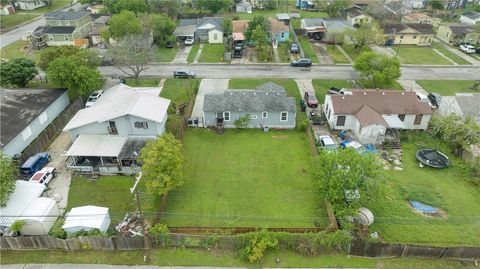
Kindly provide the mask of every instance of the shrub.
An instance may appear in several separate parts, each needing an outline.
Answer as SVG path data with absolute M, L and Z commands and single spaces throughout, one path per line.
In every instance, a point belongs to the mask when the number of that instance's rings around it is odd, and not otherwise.
M 262 259 L 266 251 L 267 250 L 276 248 L 278 244 L 278 240 L 270 233 L 266 231 L 260 231 L 262 232 L 251 233 L 251 237 L 248 239 L 248 243 L 241 251 L 241 256 L 250 262 L 256 262 Z
M 242 128 L 240 129 L 247 128 L 250 121 L 250 116 L 251 115 L 247 114 L 243 116 L 234 121 L 234 124 L 236 128 Z

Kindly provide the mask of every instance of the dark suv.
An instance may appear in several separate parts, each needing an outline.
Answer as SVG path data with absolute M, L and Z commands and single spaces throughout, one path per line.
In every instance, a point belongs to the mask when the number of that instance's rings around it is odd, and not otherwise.
M 296 67 L 310 67 L 312 64 L 311 60 L 306 58 L 302 58 L 304 59 L 301 59 L 291 62 L 291 66 Z
M 195 73 L 193 71 L 184 69 L 176 69 L 178 70 L 174 70 L 174 78 L 195 78 Z

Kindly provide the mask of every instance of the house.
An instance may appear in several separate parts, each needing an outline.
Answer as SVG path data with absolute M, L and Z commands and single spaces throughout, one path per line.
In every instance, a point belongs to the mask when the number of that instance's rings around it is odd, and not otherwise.
M 89 205 L 88 206 L 84 206 L 72 208 L 66 215 L 64 223 L 62 227 L 67 234 L 73 234 L 82 231 L 89 231 L 97 229 L 101 232 L 106 233 L 110 225 L 111 221 L 109 214 L 109 208 Z
M 269 18 L 270 26 L 270 32 L 272 39 L 276 41 L 281 43 L 286 41 L 289 40 L 290 29 L 289 25 L 284 23 L 284 22 L 273 18 Z
M 370 16 L 366 14 L 359 8 L 355 6 L 345 10 L 344 13 L 345 19 L 350 22 L 351 25 L 357 28 L 361 26 L 363 24 L 368 24 L 373 22 L 373 18 Z
M 388 129 L 396 129 L 423 130 L 427 129 L 431 116 L 433 112 L 428 103 L 420 102 L 415 92 L 402 92 L 391 90 L 354 90 L 349 94 L 326 95 L 324 105 L 324 113 L 328 121 L 331 128 L 335 130 L 351 130 L 358 140 L 362 143 L 380 144 L 384 141 L 386 133 Z
M 280 13 L 276 14 L 276 19 L 279 21 L 281 21 L 288 25 L 290 22 L 291 17 L 290 16 L 288 13 Z
M 402 17 L 401 20 L 402 23 L 411 23 L 426 24 L 430 24 L 434 26 L 435 27 L 437 27 L 441 20 L 438 18 L 433 18 L 428 15 L 424 13 L 416 12 L 409 14 Z
M 227 90 L 222 93 L 206 94 L 204 100 L 203 111 L 204 127 L 217 127 L 220 125 L 226 128 L 235 128 L 235 121 L 242 117 L 248 116 L 249 120 L 247 128 L 260 128 L 264 127 L 284 129 L 291 129 L 295 127 L 296 109 L 296 102 L 294 97 L 288 97 L 284 88 L 274 83 L 267 83 L 250 90 Z
M 9 4 L 0 4 L 0 15 L 4 16 L 12 14 L 16 13 L 15 12 L 15 10 L 13 6 Z
M 45 46 L 57 46 L 66 45 L 85 46 L 89 43 L 87 37 L 91 31 L 92 23 L 90 12 L 86 11 L 79 11 L 75 12 L 71 11 L 57 11 L 53 12 L 47 13 L 44 16 L 47 25 L 37 27 L 33 32 L 27 36 L 34 48 L 41 48 Z
M 423 0 L 402 0 L 402 2 L 406 8 L 411 9 L 421 9 L 425 7 L 425 1 Z
M 104 91 L 102 96 L 95 105 L 80 110 L 68 123 L 63 130 L 70 133 L 73 143 L 66 153 L 68 168 L 75 171 L 81 171 L 98 172 L 104 174 L 122 173 L 127 174 L 132 173 L 141 149 L 149 139 L 153 139 L 164 133 L 167 116 L 167 109 L 171 100 L 158 97 L 160 88 L 132 88 L 121 83 Z
M 435 33 L 431 24 L 420 24 L 414 23 L 410 24 L 402 23 L 397 23 L 393 24 L 389 24 L 383 25 L 385 41 L 385 46 L 400 45 L 415 45 L 422 46 L 431 45 L 434 38 Z
M 351 41 L 348 34 L 343 36 L 344 40 L 335 40 L 339 37 L 338 36 L 337 34 L 346 33 L 349 31 L 355 30 L 355 29 L 348 21 L 343 19 L 329 18 L 324 18 L 323 21 L 327 34 L 323 39 L 323 41 L 334 43 L 340 42 L 338 43 L 344 42 L 351 43 Z
M 461 23 L 473 25 L 479 23 L 480 21 L 480 12 L 470 11 L 461 15 L 460 20 Z
M 223 43 L 223 26 L 222 28 L 223 21 L 223 17 L 203 17 L 205 18 L 189 19 L 182 19 L 179 25 L 172 34 L 180 41 L 184 41 L 188 37 L 194 37 L 197 42 L 216 43 Z
M 462 42 L 468 42 L 472 44 L 478 44 L 480 37 L 480 33 L 474 29 L 471 25 L 459 24 L 440 24 L 437 32 L 436 37 L 444 42 L 452 44 L 457 45 Z
M 252 13 L 252 4 L 246 2 L 242 2 L 237 4 L 236 5 L 236 12 L 239 13 Z
M 0 233 L 3 235 L 12 235 L 11 226 L 15 221 L 23 221 L 24 224 L 20 232 L 23 235 L 47 235 L 54 224 L 60 215 L 58 207 L 54 199 L 41 197 L 41 195 L 47 187 L 43 184 L 35 183 L 22 180 L 15 181 L 15 189 L 8 200 L 5 207 L 0 208 Z
M 16 2 L 15 1 L 16 9 L 25 10 L 33 10 L 42 7 L 46 6 L 46 1 L 38 0 L 18 0 Z
M 309 38 L 313 38 L 318 40 L 322 39 L 325 35 L 326 31 L 326 27 L 324 21 L 324 19 L 320 18 L 304 18 L 300 20 L 302 34 L 308 37 Z
M 314 2 L 309 0 L 295 0 L 295 6 L 299 9 L 310 9 L 314 8 Z
M 100 14 L 93 14 L 91 15 L 92 19 L 95 18 L 92 23 L 92 28 L 89 34 L 90 43 L 91 47 L 99 44 L 103 42 L 101 35 L 102 32 L 107 30 L 108 24 L 110 20 L 111 17 L 109 15 L 105 15 L 95 16 Z
M 53 121 L 60 115 L 62 111 L 68 107 L 69 103 L 68 93 L 64 90 L 48 89 L 10 89 L 2 88 L 0 91 L 1 96 L 0 107 L 1 105 L 0 114 L 1 123 L 0 141 L 3 152 L 7 155 L 12 157 L 23 152 L 47 127 Z
M 245 39 L 244 33 L 248 27 L 249 20 L 233 20 L 232 23 L 232 33 L 234 41 L 235 42 L 244 41 Z

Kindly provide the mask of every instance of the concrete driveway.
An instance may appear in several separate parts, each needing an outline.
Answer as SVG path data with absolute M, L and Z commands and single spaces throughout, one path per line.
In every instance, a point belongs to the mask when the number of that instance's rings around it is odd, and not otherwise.
M 221 93 L 227 89 L 229 83 L 229 79 L 203 79 L 200 83 L 198 92 L 196 98 L 192 113 L 192 117 L 196 117 L 200 118 L 203 117 L 203 108 L 204 98 L 205 94 L 212 93 Z
M 179 46 L 179 51 L 177 53 L 175 59 L 171 62 L 174 63 L 187 63 L 187 59 L 190 52 L 192 48 L 192 46 L 181 46 L 180 48 Z
M 327 53 L 325 44 L 323 44 L 319 42 L 311 42 L 313 48 L 319 60 L 320 64 L 334 64 L 333 60 L 331 58 Z

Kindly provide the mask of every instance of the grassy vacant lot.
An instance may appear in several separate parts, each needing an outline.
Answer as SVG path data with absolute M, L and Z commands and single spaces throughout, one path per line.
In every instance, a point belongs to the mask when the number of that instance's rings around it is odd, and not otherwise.
M 222 44 L 210 44 L 206 43 L 203 47 L 199 60 L 199 62 L 221 62 L 223 61 L 224 53 L 224 45 Z
M 0 23 L 2 30 L 10 28 L 22 23 L 33 19 L 47 12 L 50 12 L 68 5 L 72 2 L 69 0 L 56 0 L 52 1 L 52 5 L 50 8 L 46 7 L 39 8 L 31 11 L 19 10 L 14 14 L 6 16 L 0 16 Z
M 154 52 L 154 56 L 153 60 L 156 62 L 170 62 L 174 60 L 177 53 L 178 52 L 178 48 L 176 47 L 172 48 L 155 48 Z
M 471 63 L 465 60 L 461 57 L 449 51 L 444 45 L 439 42 L 434 42 L 436 41 L 432 42 L 432 47 L 436 49 L 443 54 L 455 62 L 460 65 L 471 65 Z
M 291 61 L 290 59 L 290 55 L 289 48 L 288 44 L 284 43 L 280 43 L 278 44 L 278 48 L 277 50 L 279 55 L 280 61 L 280 62 L 287 63 Z
M 332 45 L 326 45 L 326 51 L 335 64 L 346 64 L 350 63 L 350 62 L 340 50 L 336 47 Z
M 271 267 L 269 268 L 281 267 L 285 268 L 289 267 L 348 268 L 358 267 L 365 268 L 416 269 L 431 269 L 442 268 L 446 269 L 463 268 L 476 268 L 472 265 L 468 266 L 463 265 L 458 261 L 439 259 L 398 258 L 384 259 L 379 259 L 355 257 L 350 257 L 343 255 L 323 255 L 315 257 L 306 257 L 295 254 L 291 252 L 281 251 L 268 251 L 261 263 L 255 264 L 250 264 L 240 260 L 238 254 L 230 252 L 208 252 L 204 250 L 196 249 L 179 249 L 167 248 L 169 249 L 154 250 L 150 252 L 152 259 L 151 265 L 166 266 L 239 266 L 251 268 Z M 1 264 L 51 263 L 74 263 L 97 264 L 128 265 L 143 265 L 143 251 L 91 251 L 73 252 L 51 251 L 23 251 L 20 256 L 18 251 L 2 251 L 2 255 Z M 277 257 L 281 258 L 279 264 L 274 260 Z
M 2 48 L 1 49 L 0 58 L 3 59 L 9 59 L 21 57 L 26 57 L 26 52 L 27 54 L 28 48 L 27 49 L 28 41 L 18 40 Z
M 401 45 L 400 48 L 397 46 L 393 47 L 393 50 L 398 51 L 398 55 L 400 58 L 402 63 L 407 64 L 442 65 L 452 65 L 452 63 L 441 56 L 429 47 L 423 47 L 411 45 Z
M 371 51 L 371 48 L 367 46 L 362 47 L 358 52 L 352 45 L 343 44 L 342 47 L 344 50 L 350 57 L 354 62 L 358 56 L 363 52 L 367 52 Z
M 306 38 L 302 36 L 299 36 L 299 39 L 300 45 L 302 48 L 304 52 L 306 58 L 309 58 L 312 62 L 313 63 L 319 63 L 318 57 L 317 56 L 309 40 Z
M 199 43 L 195 43 L 193 44 L 188 56 L 187 57 L 187 62 L 189 63 L 193 63 L 198 52 L 199 48 Z
M 441 140 L 433 137 L 425 132 L 411 132 L 402 136 L 402 144 L 404 171 L 386 171 L 387 187 L 385 191 L 385 198 L 381 201 L 374 201 L 369 207 L 375 215 L 375 223 L 370 227 L 370 231 L 378 231 L 381 237 L 388 242 L 395 242 L 434 245 L 480 245 L 480 226 L 476 217 L 480 211 L 480 189 L 467 181 L 472 176 L 462 160 L 453 156 L 448 146 Z M 415 157 L 416 151 L 423 148 L 438 148 L 449 156 L 452 163 L 450 167 L 440 170 L 426 167 L 420 168 Z M 416 200 L 445 210 L 447 215 L 445 218 L 424 216 L 413 211 L 408 204 L 407 200 Z
M 198 86 L 200 81 L 199 79 L 178 79 L 170 78 L 166 79 L 165 83 L 161 92 L 160 96 L 171 100 L 174 103 L 179 104 L 183 103 L 188 102 L 193 95 L 195 95 L 195 90 Z
M 156 87 L 159 85 L 160 81 L 160 79 L 148 78 L 139 78 L 137 83 L 134 78 L 129 78 L 127 79 L 126 80 L 126 85 L 133 87 Z
M 328 223 L 323 201 L 315 191 L 311 171 L 310 153 L 305 133 L 296 131 L 272 131 L 266 134 L 260 130 L 226 130 L 222 136 L 212 131 L 201 129 L 188 129 L 184 138 L 184 148 L 187 159 L 185 184 L 168 196 L 167 214 L 162 219 L 168 226 L 236 226 L 259 227 L 313 227 L 316 222 L 325 227 Z M 288 165 L 284 164 L 288 158 Z
M 469 88 L 473 86 L 474 81 L 468 80 L 418 80 L 417 83 L 423 87 L 426 91 L 431 92 L 435 92 L 447 96 L 452 96 L 456 93 L 473 93 L 475 92 Z

